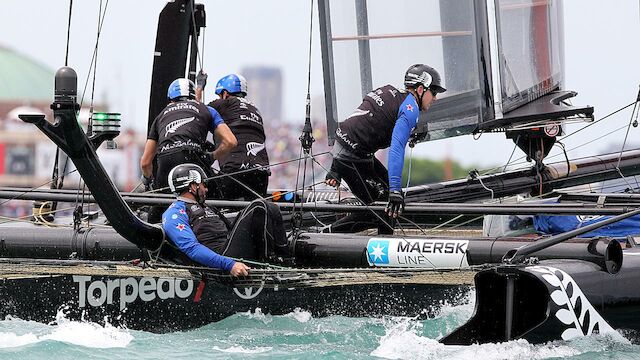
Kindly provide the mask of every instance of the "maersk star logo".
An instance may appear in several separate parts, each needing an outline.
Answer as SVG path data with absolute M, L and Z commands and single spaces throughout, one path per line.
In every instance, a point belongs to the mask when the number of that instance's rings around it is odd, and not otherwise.
M 377 240 L 371 241 L 370 239 L 367 249 L 370 264 L 389 264 L 388 252 L 389 244 L 388 240 Z

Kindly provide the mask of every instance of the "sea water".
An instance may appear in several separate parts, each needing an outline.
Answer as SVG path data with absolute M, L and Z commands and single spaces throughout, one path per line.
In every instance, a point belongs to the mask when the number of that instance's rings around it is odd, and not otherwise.
M 437 340 L 465 322 L 473 312 L 473 300 L 467 304 L 458 306 L 444 305 L 438 315 L 428 320 L 394 317 L 372 318 L 349 318 L 337 316 L 316 319 L 302 309 L 280 317 L 264 314 L 258 308 L 251 312 L 237 314 L 219 322 L 191 331 L 157 334 L 80 321 L 68 321 L 61 312 L 54 326 L 8 317 L 0 322 L 0 359 L 255 359 L 444 359 L 448 360 L 461 359 L 477 360 L 498 359 L 640 359 L 640 346 L 632 344 L 622 337 L 595 336 L 568 341 L 558 341 L 536 345 L 520 340 L 501 343 L 466 346 L 444 346 Z

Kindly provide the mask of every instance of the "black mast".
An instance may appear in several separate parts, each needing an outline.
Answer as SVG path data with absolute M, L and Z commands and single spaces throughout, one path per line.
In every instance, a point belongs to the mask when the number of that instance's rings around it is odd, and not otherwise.
M 173 2 L 168 2 L 159 17 L 154 54 L 154 61 L 152 73 L 148 120 L 149 129 L 155 117 L 167 105 L 167 88 L 173 80 L 184 77 L 187 66 L 187 58 L 190 57 L 189 76 L 191 80 L 195 80 L 195 70 L 197 55 L 197 39 L 200 33 L 200 28 L 205 26 L 205 13 L 203 4 L 194 4 L 193 0 L 177 0 Z

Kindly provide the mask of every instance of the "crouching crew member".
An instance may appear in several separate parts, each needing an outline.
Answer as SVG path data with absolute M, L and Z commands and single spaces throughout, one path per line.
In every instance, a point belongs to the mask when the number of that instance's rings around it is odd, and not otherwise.
M 405 149 L 413 129 L 417 123 L 420 111 L 427 110 L 438 94 L 446 91 L 441 82 L 441 77 L 435 69 L 423 64 L 412 65 L 406 72 L 404 80 L 405 90 L 400 90 L 391 85 L 382 86 L 368 93 L 359 107 L 349 117 L 339 124 L 336 133 L 336 141 L 332 151 L 333 157 L 331 168 L 326 178 L 326 184 L 337 187 L 341 180 L 345 181 L 353 193 L 366 204 L 379 200 L 388 200 L 386 211 L 391 218 L 397 218 L 404 209 L 404 199 L 401 186 Z M 371 226 L 356 215 L 346 217 L 333 225 L 332 231 L 343 232 L 359 231 Z M 388 158 L 388 171 L 374 155 L 376 151 L 390 147 Z M 383 223 L 378 230 L 385 233 L 392 233 L 394 229 Z
M 260 199 L 254 201 L 238 215 L 233 225 L 216 209 L 205 204 L 207 189 L 204 179 L 206 175 L 201 167 L 195 164 L 184 164 L 177 166 L 170 171 L 169 182 L 172 191 L 177 195 L 177 199 L 165 212 L 162 217 L 162 226 L 168 238 L 187 258 L 185 262 L 193 262 L 202 265 L 229 271 L 234 276 L 247 275 L 249 268 L 244 264 L 230 258 L 240 258 L 261 261 L 278 261 L 289 256 L 289 249 L 279 209 L 275 204 Z

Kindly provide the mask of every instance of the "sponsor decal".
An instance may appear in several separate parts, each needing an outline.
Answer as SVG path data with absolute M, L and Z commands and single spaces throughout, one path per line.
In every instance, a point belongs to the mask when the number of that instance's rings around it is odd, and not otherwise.
M 407 110 L 413 112 L 413 108 L 414 109 L 412 105 L 411 104 L 407 104 L 406 106 Z
M 320 201 L 324 201 L 332 203 L 335 202 L 339 202 L 340 198 L 340 193 L 336 191 L 311 191 L 307 194 L 306 201 L 307 203 L 311 203 Z M 346 197 L 346 195 L 342 193 L 342 197 Z
M 248 114 L 250 115 L 240 114 L 239 119 L 252 122 L 262 125 L 262 121 L 259 115 L 252 112 Z
M 169 144 L 161 146 L 160 153 L 170 150 L 182 147 L 190 147 L 194 148 L 201 149 L 201 145 L 192 141 L 190 138 L 189 140 L 185 141 L 179 140 Z
M 367 257 L 369 265 L 376 266 L 421 267 L 446 267 L 453 268 L 469 266 L 466 255 L 468 246 L 468 240 L 440 239 L 380 238 L 372 238 L 368 241 L 367 250 Z
M 427 72 L 425 71 L 421 73 L 423 74 L 418 75 L 414 73 L 408 73 L 407 72 L 406 77 L 412 78 L 414 84 L 423 84 L 424 87 L 428 87 L 431 85 L 432 81 L 432 76 Z
M 149 302 L 158 299 L 163 300 L 177 298 L 186 298 L 191 296 L 194 288 L 192 280 L 173 278 L 159 278 L 147 277 L 137 278 L 131 277 L 106 280 L 92 280 L 91 276 L 84 276 L 74 275 L 72 280 L 78 284 L 78 302 L 80 309 L 87 306 L 98 307 L 116 302 L 119 302 L 121 311 L 125 309 L 127 305 L 132 303 L 139 299 L 144 302 Z
M 358 145 L 358 143 L 356 142 L 354 142 L 349 139 L 347 134 L 342 132 L 341 128 L 338 127 L 336 130 L 336 136 L 338 136 L 344 143 L 350 147 L 355 150 Z
M 375 90 L 377 91 L 372 91 L 367 94 L 366 96 L 372 98 L 370 99 L 374 100 L 377 105 L 381 107 L 384 105 L 384 102 L 381 96 L 379 95 L 381 95 L 383 91 L 380 89 Z
M 175 133 L 177 129 L 181 127 L 183 125 L 191 122 L 196 118 L 194 117 L 190 117 L 188 118 L 179 119 L 174 121 L 173 121 L 166 125 L 165 130 L 165 137 L 170 133 Z
M 375 240 L 371 239 L 368 243 L 367 248 L 368 257 L 370 265 L 372 264 L 379 265 L 389 265 L 389 240 Z
M 599 215 L 576 215 L 576 219 L 581 223 L 593 221 L 603 218 L 605 216 Z
M 176 227 L 179 231 L 183 231 L 186 227 L 185 224 L 182 224 L 180 223 L 176 225 Z
M 251 154 L 251 155 L 256 156 L 261 151 L 265 149 L 265 144 L 263 143 L 253 142 L 249 142 L 246 144 L 247 156 Z
M 347 117 L 347 119 L 353 117 L 365 115 L 369 114 L 371 112 L 368 110 L 364 110 L 357 108 L 352 114 Z
M 200 112 L 197 106 L 194 105 L 190 103 L 182 102 L 177 102 L 179 103 L 174 103 L 169 106 L 164 112 L 163 115 L 165 115 L 170 112 L 178 110 L 191 110 L 196 112 L 196 114 Z
M 587 336 L 595 334 L 613 334 L 617 333 L 606 321 L 589 301 L 576 282 L 569 274 L 562 270 L 556 268 L 544 266 L 533 266 L 526 269 L 540 274 L 539 279 L 547 283 L 549 288 L 550 299 L 557 307 L 549 309 L 554 313 L 549 316 L 551 318 L 555 317 L 561 324 L 564 329 L 561 335 L 562 340 L 569 340 L 574 338 Z
M 256 297 L 260 294 L 264 287 L 264 282 L 261 282 L 260 286 L 258 287 L 244 287 L 240 289 L 234 287 L 233 292 L 239 297 L 246 300 L 252 299 Z

